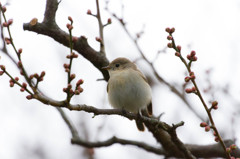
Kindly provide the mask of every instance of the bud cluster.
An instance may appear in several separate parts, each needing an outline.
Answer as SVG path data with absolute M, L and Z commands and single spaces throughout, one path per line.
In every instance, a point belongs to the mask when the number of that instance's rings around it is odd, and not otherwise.
M 191 88 L 186 88 L 185 91 L 187 93 L 196 93 L 196 88 L 194 86 Z
M 69 85 L 65 88 L 63 88 L 63 92 L 69 93 L 71 96 L 75 94 L 75 95 L 79 95 L 82 91 L 83 93 L 83 88 L 80 86 L 83 84 L 83 80 L 82 79 L 78 80 L 78 82 L 76 83 L 76 87 L 75 91 L 73 91 L 72 86 L 71 84 L 67 84 Z M 73 75 L 75 75 L 74 73 Z
M 169 28 L 169 27 L 165 29 L 166 32 L 170 34 L 172 34 L 175 30 L 174 26 L 173 28 Z
M 38 82 L 44 81 L 43 80 L 43 78 L 45 75 L 46 74 L 45 71 L 42 71 L 40 75 L 36 73 L 29 76 L 29 78 L 31 81 L 34 77 L 37 81 Z
M 68 59 L 78 58 L 78 54 L 77 54 L 73 52 L 71 54 L 66 56 L 67 60 Z
M 194 72 L 190 72 L 189 75 L 190 76 L 185 77 L 184 81 L 185 79 L 185 82 L 190 82 L 188 81 L 192 80 L 196 78 L 194 74 Z
M 4 27 L 8 27 L 13 23 L 13 19 L 9 19 L 7 22 L 3 22 L 2 26 Z
M 27 87 L 27 83 L 24 82 L 23 81 L 22 86 L 20 90 L 22 92 L 24 92 L 25 91 Z
M 233 145 L 230 145 L 230 147 L 226 148 L 226 151 L 229 153 L 233 152 L 231 151 L 237 149 L 237 146 L 235 144 L 231 144 Z
M 191 51 L 191 53 L 187 55 L 187 59 L 191 61 L 197 61 L 196 52 L 195 51 Z

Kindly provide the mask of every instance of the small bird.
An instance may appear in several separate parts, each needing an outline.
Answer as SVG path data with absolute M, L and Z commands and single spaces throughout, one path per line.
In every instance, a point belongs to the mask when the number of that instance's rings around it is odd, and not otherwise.
M 135 64 L 126 58 L 121 57 L 112 61 L 108 66 L 102 68 L 108 70 L 110 77 L 107 87 L 108 97 L 108 99 L 113 108 L 120 108 L 139 115 L 141 115 L 141 111 L 147 109 L 148 114 L 152 116 L 152 101 L 151 88 L 148 83 L 145 76 L 143 74 L 137 67 Z M 142 122 L 138 120 L 136 120 L 137 127 L 140 131 L 144 131 L 144 126 Z

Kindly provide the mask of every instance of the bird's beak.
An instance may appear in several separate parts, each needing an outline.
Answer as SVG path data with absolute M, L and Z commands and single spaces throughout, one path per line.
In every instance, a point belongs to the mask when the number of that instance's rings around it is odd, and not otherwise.
M 102 69 L 107 70 L 111 69 L 112 68 L 108 65 L 109 66 L 102 67 Z

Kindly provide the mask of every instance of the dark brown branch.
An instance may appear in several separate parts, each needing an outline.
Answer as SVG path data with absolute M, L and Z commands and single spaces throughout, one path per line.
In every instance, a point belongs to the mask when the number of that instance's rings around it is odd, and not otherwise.
M 55 15 L 57 10 L 58 4 L 57 0 L 47 0 L 45 15 L 43 22 L 34 24 L 34 25 L 30 23 L 24 23 L 23 25 L 23 29 L 26 30 L 36 32 L 36 33 L 48 36 L 52 38 L 59 43 L 65 45 L 63 46 L 69 47 L 69 34 L 64 31 L 58 27 L 58 26 L 55 22 Z M 106 70 L 102 70 L 101 68 L 109 64 L 109 62 L 105 55 L 100 53 L 89 46 L 88 41 L 87 43 L 87 38 L 83 36 L 80 36 L 77 41 L 74 42 L 73 49 L 75 50 L 94 65 L 103 75 L 105 80 L 109 80 L 109 75 L 107 71 Z
M 156 148 L 154 147 L 141 142 L 129 140 L 122 139 L 115 137 L 113 137 L 105 141 L 97 142 L 89 142 L 83 141 L 79 139 L 74 139 L 74 138 L 70 141 L 74 144 L 77 144 L 82 146 L 90 148 L 97 147 L 101 147 L 110 146 L 117 143 L 124 145 L 131 145 L 139 147 L 147 151 L 152 152 L 156 154 L 162 155 L 166 155 L 166 152 L 160 148 Z

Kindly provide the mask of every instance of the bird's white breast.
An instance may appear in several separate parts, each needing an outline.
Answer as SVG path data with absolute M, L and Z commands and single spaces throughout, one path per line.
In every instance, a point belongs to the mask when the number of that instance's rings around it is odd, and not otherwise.
M 130 69 L 128 70 L 114 71 L 110 72 L 110 76 L 108 89 L 108 96 L 110 104 L 115 108 L 123 108 L 131 112 L 138 112 L 140 108 L 141 109 L 148 106 L 147 105 L 151 102 L 151 89 L 147 82 L 144 79 L 140 74 L 139 72 L 135 70 Z

